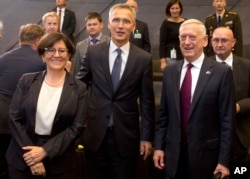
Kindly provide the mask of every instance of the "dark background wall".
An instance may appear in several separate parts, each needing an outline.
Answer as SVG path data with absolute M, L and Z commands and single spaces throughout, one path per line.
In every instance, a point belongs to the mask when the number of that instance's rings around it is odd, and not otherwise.
M 4 29 L 3 33 L 4 37 L 0 41 L 0 54 L 18 45 L 18 31 L 20 26 L 27 23 L 41 23 L 41 18 L 45 12 L 52 10 L 55 6 L 55 0 L 0 0 L 0 18 L 4 24 Z M 77 23 L 76 31 L 74 35 L 77 42 L 87 37 L 84 22 L 84 18 L 89 11 L 96 11 L 101 13 L 105 24 L 104 31 L 105 34 L 110 34 L 107 28 L 108 10 L 113 4 L 126 1 L 124 0 L 68 0 L 68 8 L 72 10 L 76 13 Z M 150 38 L 152 46 L 152 52 L 154 59 L 158 59 L 159 29 L 162 21 L 164 20 L 165 16 L 164 10 L 168 0 L 137 0 L 139 6 L 138 19 L 142 20 L 148 23 L 150 34 Z M 240 15 L 243 27 L 244 47 L 244 56 L 250 58 L 250 35 L 248 19 L 250 16 L 250 1 L 246 0 L 227 0 L 227 9 L 236 12 Z M 204 22 L 205 18 L 210 14 L 213 13 L 212 0 L 182 0 L 184 10 L 183 17 L 188 18 L 196 18 Z

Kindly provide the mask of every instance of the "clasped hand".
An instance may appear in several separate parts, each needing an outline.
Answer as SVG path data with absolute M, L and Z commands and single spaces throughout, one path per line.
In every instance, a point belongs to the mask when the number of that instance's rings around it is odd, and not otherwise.
M 40 175 L 45 176 L 46 173 L 45 168 L 42 161 L 47 155 L 46 151 L 41 147 L 37 146 L 26 146 L 22 148 L 25 152 L 23 156 L 24 160 L 26 163 L 30 168 L 33 175 Z

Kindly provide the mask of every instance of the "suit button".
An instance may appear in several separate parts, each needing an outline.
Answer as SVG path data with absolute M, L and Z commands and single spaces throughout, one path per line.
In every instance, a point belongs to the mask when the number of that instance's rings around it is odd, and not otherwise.
M 108 119 L 111 117 L 108 115 L 105 117 Z

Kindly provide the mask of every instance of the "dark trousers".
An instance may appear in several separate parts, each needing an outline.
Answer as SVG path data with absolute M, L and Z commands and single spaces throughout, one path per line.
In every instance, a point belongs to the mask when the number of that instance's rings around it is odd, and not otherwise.
M 238 137 L 239 136 L 235 136 L 233 147 L 233 154 L 232 159 L 230 163 L 230 179 L 249 179 L 250 177 L 250 155 L 248 150 L 249 150 L 248 148 L 244 147 Z M 244 168 L 245 168 L 248 170 L 241 173 L 241 170 Z
M 187 145 L 186 145 L 181 148 L 181 149 L 179 161 L 178 163 L 178 167 L 175 178 L 173 179 L 193 179 L 191 171 L 190 161 L 189 160 L 188 149 Z
M 7 162 L 5 156 L 7 150 L 11 139 L 11 135 L 7 134 L 0 134 L 0 178 L 3 179 L 8 179 L 8 167 Z
M 135 151 L 135 155 L 126 157 L 122 157 L 118 152 L 115 140 L 115 136 L 113 131 L 108 129 L 105 136 L 100 148 L 96 153 L 91 152 L 86 149 L 85 151 L 86 153 L 86 157 L 87 179 L 134 179 L 135 177 L 138 151 Z M 129 145 L 128 148 L 129 150 Z

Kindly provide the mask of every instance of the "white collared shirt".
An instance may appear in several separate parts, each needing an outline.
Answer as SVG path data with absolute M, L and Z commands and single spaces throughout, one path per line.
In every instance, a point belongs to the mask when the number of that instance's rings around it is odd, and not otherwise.
M 192 78 L 191 95 L 191 100 L 192 102 L 194 92 L 196 87 L 200 72 L 202 64 L 203 64 L 204 58 L 204 53 L 202 53 L 202 55 L 196 60 L 191 63 L 194 66 L 191 69 Z M 187 70 L 187 66 L 189 63 L 185 58 L 184 61 L 181 72 L 180 85 L 180 89 L 182 85 L 182 83 L 183 81 Z
M 231 52 L 230 54 L 225 60 L 221 60 L 216 54 L 216 61 L 220 63 L 224 62 L 230 67 L 231 67 L 232 70 L 233 68 L 233 55 Z
M 61 9 L 61 14 L 60 25 L 59 29 L 61 33 L 62 29 L 64 19 L 65 11 L 65 7 Z M 59 17 L 59 12 L 60 8 L 57 8 L 57 14 Z
M 121 68 L 120 77 L 120 79 L 123 73 L 124 72 L 128 57 L 129 54 L 130 44 L 129 42 L 127 43 L 121 47 L 120 48 L 122 51 L 121 55 L 122 59 L 122 64 Z M 112 40 L 110 40 L 109 55 L 109 61 L 110 73 L 111 75 L 112 71 L 115 59 L 116 59 L 117 55 L 116 49 L 118 48 L 120 47 L 118 47 L 114 44 Z

